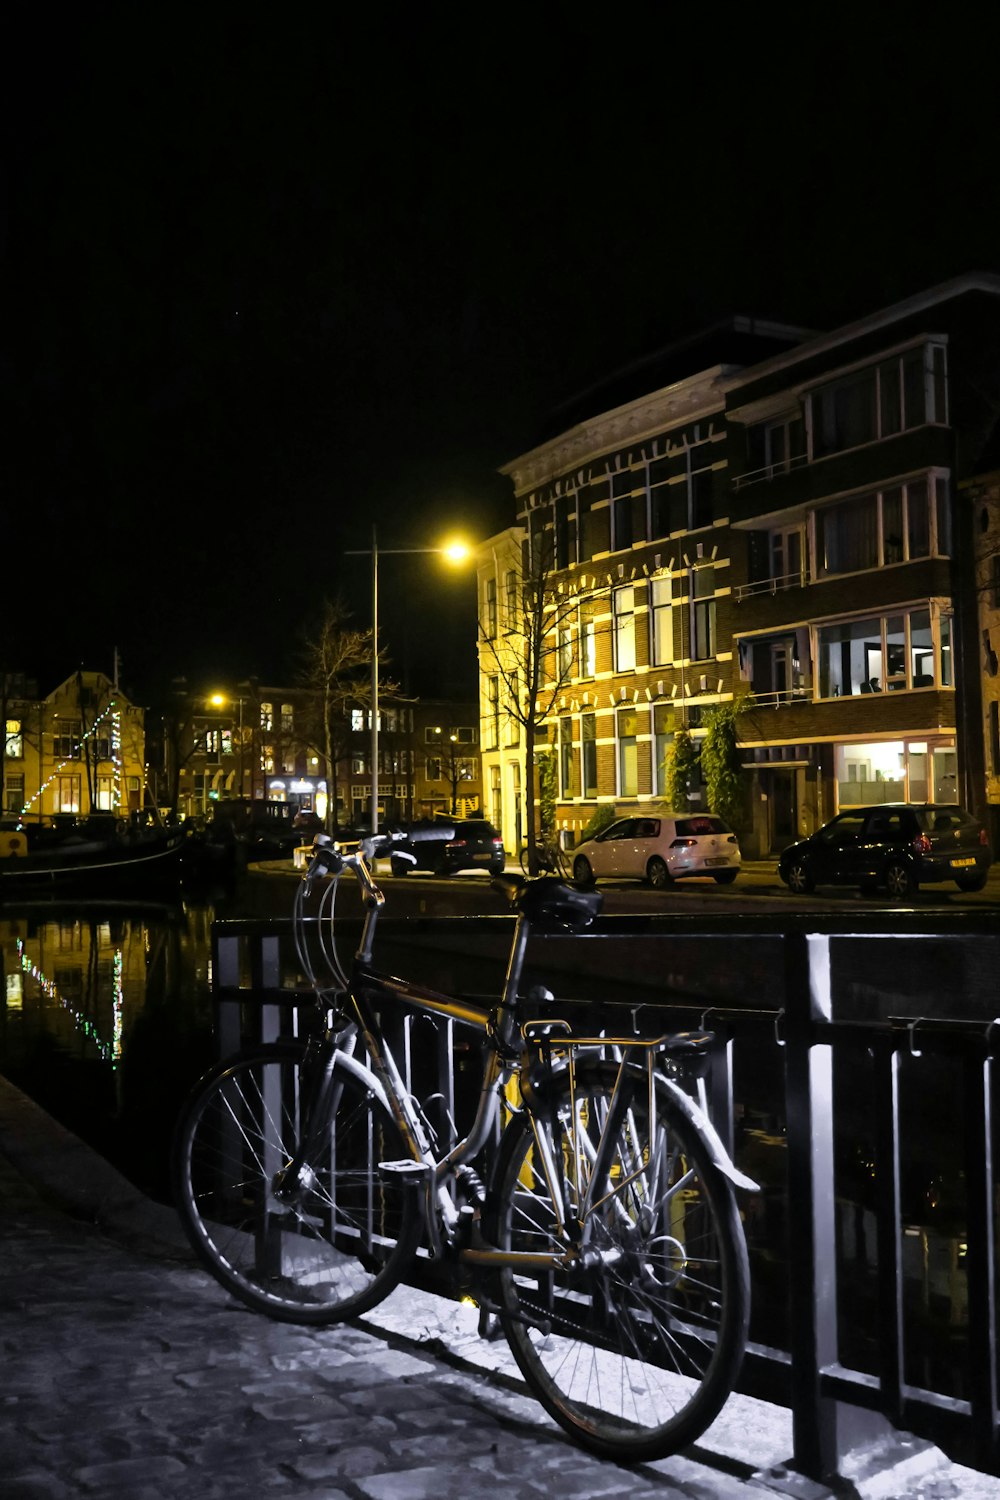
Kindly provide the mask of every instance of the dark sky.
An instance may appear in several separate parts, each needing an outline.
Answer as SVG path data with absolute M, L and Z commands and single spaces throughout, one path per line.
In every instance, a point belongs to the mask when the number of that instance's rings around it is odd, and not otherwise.
M 371 6 L 362 20 L 333 5 L 308 16 L 248 5 L 13 7 L 5 43 L 4 284 L 10 298 L 1 370 L 11 438 L 4 475 L 1 665 L 38 671 L 47 687 L 78 664 L 109 669 L 116 644 L 140 700 L 167 677 L 287 676 L 320 597 L 344 591 L 361 625 L 370 609 L 366 560 L 344 558 L 379 529 L 380 547 L 431 545 L 452 526 L 481 537 L 514 519 L 510 488 L 496 470 L 531 445 L 555 406 L 623 364 L 710 320 L 737 313 L 828 327 L 965 270 L 1000 270 L 997 114 L 992 60 L 981 36 L 923 34 L 915 8 L 843 6 L 819 19 L 789 7 L 714 8 L 693 28 L 672 5 L 622 7 L 618 25 L 583 6 L 537 3 L 529 7 Z M 474 687 L 473 589 L 419 557 L 383 559 L 380 602 L 396 673 L 425 691 Z

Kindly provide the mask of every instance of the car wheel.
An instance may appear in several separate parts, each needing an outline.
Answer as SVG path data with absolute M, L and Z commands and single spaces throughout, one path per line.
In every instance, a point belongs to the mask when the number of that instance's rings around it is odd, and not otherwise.
M 985 886 L 987 882 L 987 875 L 981 871 L 975 875 L 956 877 L 956 884 L 959 890 L 966 892 L 974 892 L 981 891 Z
M 574 860 L 573 869 L 574 880 L 579 885 L 585 885 L 593 883 L 593 874 L 591 866 L 587 858 L 581 855 Z
M 888 865 L 885 871 L 885 883 L 887 892 L 891 897 L 900 898 L 910 895 L 916 892 L 918 884 L 908 865 L 895 861 Z
M 407 861 L 394 858 L 390 858 L 390 869 L 393 877 L 402 877 L 406 875 L 409 866 Z
M 432 866 L 432 870 L 435 875 L 441 877 L 447 876 L 451 873 L 447 856 L 442 853 L 434 857 Z
M 646 869 L 646 875 L 650 885 L 656 889 L 663 889 L 672 884 L 672 879 L 667 866 L 662 858 L 655 856 L 648 861 Z
M 786 878 L 787 885 L 792 892 L 798 894 L 808 894 L 814 890 L 814 882 L 805 864 L 796 859 L 787 867 Z
M 737 877 L 738 871 L 734 869 L 721 871 L 714 874 L 714 878 L 715 882 L 721 885 L 726 885 L 734 883 Z

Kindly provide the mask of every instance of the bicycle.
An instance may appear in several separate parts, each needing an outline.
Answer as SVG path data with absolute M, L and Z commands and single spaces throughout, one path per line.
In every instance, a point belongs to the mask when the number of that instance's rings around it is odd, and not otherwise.
M 565 880 L 570 878 L 569 866 L 557 839 L 542 838 L 536 844 L 536 862 L 538 874 L 554 874 Z M 521 848 L 519 860 L 522 873 L 529 878 L 531 874 L 528 844 Z
M 480 1330 L 499 1324 L 530 1389 L 556 1421 L 587 1449 L 628 1463 L 665 1456 L 691 1443 L 714 1419 L 733 1387 L 745 1348 L 749 1313 L 747 1252 L 733 1187 L 756 1188 L 734 1167 L 706 1114 L 704 1075 L 711 1035 L 700 1031 L 651 1037 L 576 1034 L 552 1013 L 549 991 L 518 994 L 529 933 L 541 930 L 585 931 L 601 909 L 602 896 L 549 878 L 496 877 L 517 915 L 503 994 L 487 1009 L 378 972 L 372 965 L 373 940 L 383 900 L 370 863 L 388 840 L 369 837 L 350 855 L 320 841 L 294 902 L 298 955 L 315 993 L 322 1024 L 304 1040 L 278 1040 L 223 1061 L 198 1084 L 180 1116 L 175 1149 L 175 1185 L 180 1213 L 196 1253 L 221 1284 L 254 1309 L 288 1321 L 321 1325 L 355 1317 L 384 1299 L 419 1256 L 447 1263 L 480 1305 Z M 484 1077 L 469 1134 L 443 1149 L 419 1100 L 409 1093 L 380 1028 L 379 1012 L 401 1004 L 474 1024 L 485 1038 Z M 364 928 L 348 973 L 339 962 L 332 930 L 337 891 L 344 871 L 355 873 L 365 908 Z M 474 1167 L 503 1111 L 509 1116 L 485 1184 Z M 304 905 L 317 876 L 330 873 L 312 927 Z M 317 946 L 333 984 L 315 969 Z M 369 1061 L 354 1056 L 362 1041 Z

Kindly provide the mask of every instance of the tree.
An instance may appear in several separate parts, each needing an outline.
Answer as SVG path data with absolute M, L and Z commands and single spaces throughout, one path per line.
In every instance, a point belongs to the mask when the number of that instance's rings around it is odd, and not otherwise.
M 739 832 L 744 822 L 744 789 L 738 750 L 737 718 L 749 702 L 748 698 L 719 704 L 705 711 L 704 718 L 706 732 L 701 748 L 701 767 L 705 782 L 708 807 Z
M 558 788 L 556 756 L 550 749 L 539 753 L 537 758 L 538 770 L 538 792 L 540 828 L 543 835 L 553 835 L 555 828 L 555 816 Z
M 554 541 L 552 529 L 538 524 L 522 544 L 520 558 L 506 602 L 505 630 L 500 634 L 496 620 L 479 623 L 485 673 L 496 680 L 497 691 L 492 708 L 496 730 L 504 713 L 523 731 L 525 750 L 525 809 L 530 871 L 537 874 L 536 785 L 536 745 L 542 739 L 544 725 L 573 676 L 572 656 L 566 637 L 570 621 L 577 617 L 581 596 L 559 585 L 554 564 Z
M 351 711 L 371 706 L 372 629 L 359 630 L 348 627 L 350 615 L 341 601 L 324 600 L 322 616 L 314 634 L 304 634 L 299 682 L 308 694 L 305 722 L 299 723 L 305 747 L 320 758 L 324 767 L 328 793 L 326 820 L 327 830 L 332 833 L 336 825 L 339 796 L 338 767 L 347 750 L 351 728 Z M 387 694 L 396 691 L 396 685 L 382 681 L 380 686 Z
M 688 794 L 697 774 L 698 750 L 687 726 L 682 724 L 676 732 L 665 756 L 665 785 L 671 809 L 679 813 L 688 808 Z

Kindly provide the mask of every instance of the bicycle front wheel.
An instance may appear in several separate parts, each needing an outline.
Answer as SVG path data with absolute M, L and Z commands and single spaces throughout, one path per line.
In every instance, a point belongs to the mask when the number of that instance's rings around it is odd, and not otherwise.
M 530 877 L 531 872 L 530 868 L 529 851 L 527 846 L 523 846 L 520 855 L 520 867 L 522 872 L 526 877 Z
M 276 1176 L 290 1162 L 306 1125 L 302 1069 L 304 1045 L 278 1042 L 220 1065 L 198 1085 L 184 1108 L 175 1137 L 174 1170 L 176 1206 L 196 1253 L 220 1283 L 254 1309 L 285 1321 L 320 1325 L 352 1317 L 375 1305 L 393 1289 L 415 1252 L 421 1214 L 412 1189 L 397 1177 L 379 1172 L 379 1161 L 400 1160 L 405 1154 L 394 1121 L 379 1101 L 345 1068 L 335 1067 L 334 1113 L 315 1158 L 309 1161 L 293 1194 L 275 1195 Z
M 630 1463 L 661 1458 L 689 1444 L 711 1424 L 733 1388 L 745 1347 L 749 1313 L 748 1267 L 744 1237 L 731 1185 L 713 1164 L 700 1137 L 661 1086 L 655 1093 L 655 1120 L 650 1124 L 646 1078 L 631 1084 L 627 1107 L 612 1131 L 610 1166 L 602 1184 L 590 1185 L 601 1135 L 608 1120 L 618 1066 L 601 1064 L 587 1078 L 579 1067 L 572 1097 L 566 1079 L 556 1083 L 551 1109 L 535 1126 L 546 1131 L 568 1222 L 579 1225 L 578 1256 L 572 1269 L 539 1272 L 504 1269 L 499 1273 L 499 1301 L 505 1334 L 526 1381 L 549 1413 L 586 1448 Z M 564 1251 L 571 1240 L 560 1223 L 530 1121 L 521 1114 L 505 1130 L 496 1169 L 494 1241 L 501 1249 L 548 1253 Z

